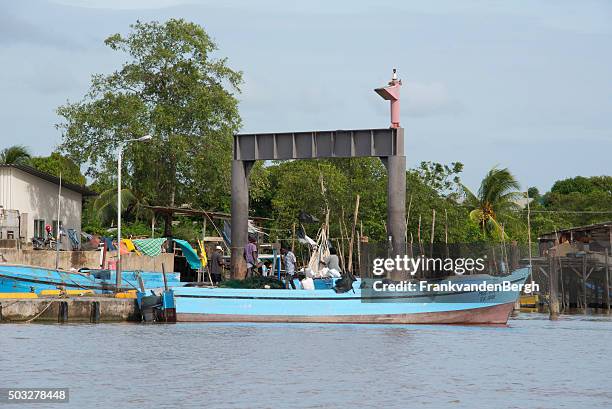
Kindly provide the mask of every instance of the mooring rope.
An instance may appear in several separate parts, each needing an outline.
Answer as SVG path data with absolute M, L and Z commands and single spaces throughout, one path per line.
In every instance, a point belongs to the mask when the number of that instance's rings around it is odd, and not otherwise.
M 33 317 L 26 320 L 13 320 L 6 318 L 3 317 L 3 320 L 10 322 L 17 322 L 30 323 L 38 318 L 45 312 L 46 312 L 53 303 L 58 301 L 60 300 L 51 300 L 43 309 L 43 310 L 39 312 Z

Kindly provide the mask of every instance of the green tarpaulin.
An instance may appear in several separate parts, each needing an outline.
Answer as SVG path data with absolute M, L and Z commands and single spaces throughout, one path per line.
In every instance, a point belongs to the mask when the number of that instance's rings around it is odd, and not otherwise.
M 145 254 L 145 255 L 153 257 L 161 255 L 161 247 L 166 240 L 166 238 L 154 238 L 152 239 L 136 239 L 132 240 L 135 245 L 141 253 Z

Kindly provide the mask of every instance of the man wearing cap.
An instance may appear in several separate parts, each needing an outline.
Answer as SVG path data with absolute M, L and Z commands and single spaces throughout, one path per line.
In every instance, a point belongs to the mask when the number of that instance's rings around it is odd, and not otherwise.
M 220 246 L 216 246 L 214 251 L 209 262 L 209 270 L 213 283 L 218 284 L 221 280 L 224 263 L 222 247 Z

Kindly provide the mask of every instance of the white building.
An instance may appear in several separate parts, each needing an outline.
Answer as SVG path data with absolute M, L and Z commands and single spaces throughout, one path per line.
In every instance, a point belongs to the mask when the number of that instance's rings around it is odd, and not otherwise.
M 45 237 L 45 225 L 51 225 L 55 236 L 58 216 L 58 198 L 59 178 L 26 165 L 17 164 L 5 165 L 0 163 L 0 239 L 19 239 L 28 242 L 34 237 Z M 82 202 L 84 196 L 92 196 L 96 193 L 85 187 L 62 181 L 60 213 L 60 228 L 64 230 L 74 229 L 79 238 L 81 230 Z

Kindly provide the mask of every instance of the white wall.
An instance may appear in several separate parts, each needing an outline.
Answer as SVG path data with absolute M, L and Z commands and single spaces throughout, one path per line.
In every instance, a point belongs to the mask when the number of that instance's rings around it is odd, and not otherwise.
M 4 166 L 0 171 L 0 205 L 6 209 L 17 210 L 21 213 L 27 213 L 27 233 L 26 240 L 30 240 L 34 234 L 34 219 L 44 219 L 46 224 L 51 224 L 57 217 L 58 185 L 35 176 L 18 169 Z M 62 195 L 60 216 L 64 229 L 73 228 L 80 236 L 81 229 L 82 195 L 62 186 Z

